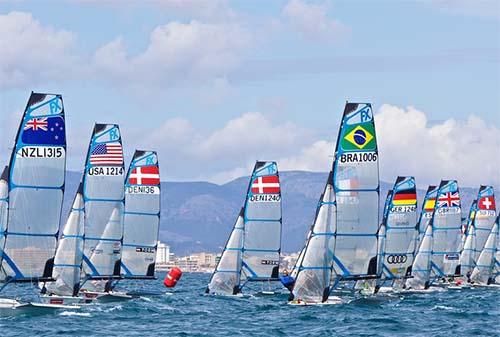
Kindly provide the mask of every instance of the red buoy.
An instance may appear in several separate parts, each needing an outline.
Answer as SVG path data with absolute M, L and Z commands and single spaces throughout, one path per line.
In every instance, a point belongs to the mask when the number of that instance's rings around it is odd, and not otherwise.
M 171 288 L 175 287 L 177 283 L 180 279 L 182 275 L 182 271 L 179 268 L 175 267 L 173 268 L 172 268 L 166 276 L 164 280 L 164 284 L 167 288 Z

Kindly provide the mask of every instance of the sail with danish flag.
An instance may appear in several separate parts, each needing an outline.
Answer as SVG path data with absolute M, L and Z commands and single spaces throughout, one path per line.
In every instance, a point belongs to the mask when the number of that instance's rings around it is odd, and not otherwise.
M 124 278 L 146 279 L 155 277 L 155 270 L 156 252 L 160 221 L 160 176 L 158 158 L 156 151 L 146 151 L 136 150 L 130 165 L 125 183 L 125 207 L 124 226 L 121 263 L 121 270 Z
M 282 212 L 281 205 L 281 189 L 277 163 L 272 161 L 257 161 L 251 176 L 244 205 L 239 214 L 224 248 L 220 259 L 207 287 L 206 292 L 210 294 L 223 295 L 235 295 L 241 292 L 243 287 L 250 282 L 267 281 L 278 281 L 281 246 Z

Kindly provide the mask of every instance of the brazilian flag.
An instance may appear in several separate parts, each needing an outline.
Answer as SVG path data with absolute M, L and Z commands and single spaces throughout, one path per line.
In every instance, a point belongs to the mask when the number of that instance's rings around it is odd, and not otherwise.
M 349 126 L 345 126 L 343 132 L 341 140 L 341 146 L 342 150 L 347 151 L 358 151 L 360 150 L 371 151 L 375 150 L 376 146 L 376 138 L 375 131 L 373 123 L 365 123 Z

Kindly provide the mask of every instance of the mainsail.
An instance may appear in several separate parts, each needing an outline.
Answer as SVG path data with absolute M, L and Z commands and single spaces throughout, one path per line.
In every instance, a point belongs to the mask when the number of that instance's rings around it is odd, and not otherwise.
M 493 186 L 480 186 L 477 198 L 477 209 L 474 220 L 475 234 L 475 241 L 473 253 L 473 260 L 477 261 L 482 251 L 496 219 L 496 209 L 494 191 Z
M 445 181 L 441 181 L 438 191 L 435 208 L 431 222 L 433 229 L 433 248 L 431 258 L 431 268 L 436 278 L 441 278 L 449 276 L 455 276 L 460 273 L 456 268 L 459 262 L 460 251 L 459 253 L 461 226 L 461 207 L 459 189 L 456 180 Z
M 110 124 L 95 124 L 89 147 L 83 178 L 83 193 L 85 213 L 84 230 L 85 235 L 84 244 L 83 268 L 86 279 L 103 279 L 120 276 L 120 266 L 121 244 L 123 233 L 124 189 L 124 162 L 120 131 L 118 125 Z
M 140 151 L 136 150 L 130 165 L 125 183 L 125 209 L 123 243 L 123 248 L 121 262 L 121 267 L 124 278 L 154 278 L 154 271 L 156 255 L 156 250 L 160 220 L 160 175 L 157 154 L 153 151 Z
M 310 233 L 297 274 L 296 280 L 292 293 L 294 299 L 307 301 L 322 302 L 327 300 L 332 288 L 331 284 L 334 280 L 334 285 L 342 281 L 351 281 L 379 277 L 379 271 L 377 270 L 379 181 L 377 144 L 372 109 L 371 105 L 366 103 L 346 103 L 336 147 L 334 163 L 317 209 L 315 221 Z
M 16 138 L 16 142 L 10 158 L 10 164 L 5 170 L 0 183 L 0 219 L 2 230 L 2 247 L 1 262 L 2 278 L 6 281 L 45 280 L 51 277 L 58 236 L 65 180 L 66 152 L 65 120 L 63 103 L 61 95 L 31 93 Z
M 416 241 L 418 237 L 418 231 L 416 209 L 417 201 L 415 179 L 412 177 L 398 177 L 393 187 L 393 191 L 390 195 L 389 205 L 386 204 L 386 214 L 383 223 L 385 236 L 382 252 L 382 270 L 384 279 L 397 279 L 406 277 L 410 275 L 412 265 L 415 252 Z
M 477 263 L 475 267 L 472 272 L 471 279 L 472 281 L 477 282 L 481 284 L 490 284 L 495 282 L 496 273 L 495 268 L 498 264 L 500 262 L 496 260 L 496 256 L 498 251 L 499 239 L 499 228 L 500 216 L 498 216 L 488 236 L 487 240 L 483 249 L 478 258 Z
M 251 177 L 244 206 L 239 215 L 219 262 L 207 288 L 207 293 L 231 295 L 238 293 L 247 282 L 277 280 L 279 275 L 279 264 L 281 245 L 281 193 L 278 170 L 276 162 L 269 162 L 257 161 Z
M 45 292 L 49 294 L 54 294 L 62 296 L 78 296 L 83 253 L 84 208 L 83 193 L 83 187 L 81 183 L 77 192 L 69 215 L 63 230 L 56 252 L 54 264 L 53 275 L 55 282 L 49 282 L 45 284 Z
M 419 218 L 418 222 L 419 230 L 419 241 L 420 243 L 428 225 L 432 217 L 434 210 L 436 201 L 437 193 L 437 186 L 430 185 L 427 190 L 423 201 L 422 208 Z
M 471 205 L 468 217 L 465 221 L 466 221 L 465 226 L 462 226 L 462 233 L 461 252 L 459 262 L 460 270 L 460 274 L 467 276 L 473 269 L 475 265 L 474 253 L 475 249 L 476 239 L 476 232 L 474 220 L 475 219 L 477 204 L 477 200 L 474 200 Z

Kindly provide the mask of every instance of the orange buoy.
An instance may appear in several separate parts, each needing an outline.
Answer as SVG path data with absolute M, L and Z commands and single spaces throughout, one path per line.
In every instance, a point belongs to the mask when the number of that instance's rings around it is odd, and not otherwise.
M 171 288 L 175 287 L 177 283 L 180 279 L 182 275 L 182 271 L 179 268 L 175 267 L 173 268 L 172 268 L 166 276 L 163 283 L 167 288 Z

